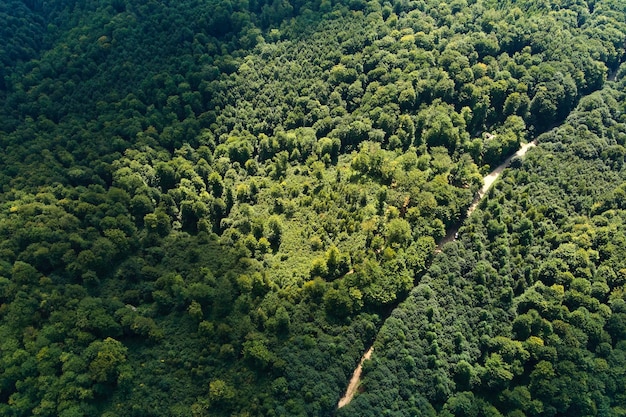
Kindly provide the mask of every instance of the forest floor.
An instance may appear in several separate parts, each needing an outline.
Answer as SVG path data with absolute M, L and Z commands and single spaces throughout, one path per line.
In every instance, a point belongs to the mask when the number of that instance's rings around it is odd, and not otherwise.
M 482 199 L 484 198 L 491 187 L 504 170 L 509 166 L 513 158 L 518 157 L 523 157 L 530 148 L 536 146 L 537 140 L 524 144 L 513 154 L 506 159 L 502 163 L 483 178 L 483 185 L 475 197 L 472 203 L 468 209 L 463 220 L 469 217 L 473 211 L 477 208 Z M 364 361 L 370 359 L 373 353 L 374 348 L 372 345 L 364 354 L 353 374 L 345 394 L 338 402 L 338 408 L 341 408 L 351 402 L 358 389 Z M 453 241 L 457 238 L 460 225 L 457 225 L 450 228 L 447 232 L 445 237 L 441 240 L 437 246 L 437 252 L 446 243 Z

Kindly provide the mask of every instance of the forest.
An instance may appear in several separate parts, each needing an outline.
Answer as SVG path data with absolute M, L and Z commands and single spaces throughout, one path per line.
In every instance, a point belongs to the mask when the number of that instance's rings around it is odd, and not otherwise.
M 626 416 L 626 166 L 626 6 L 620 0 L 368 0 L 137 0 L 6 0 L 0 3 L 0 290 L 0 416 L 489 416 Z M 482 184 L 482 177 L 526 142 L 537 139 L 538 146 L 515 160 L 469 219 L 464 215 Z M 365 363 L 360 391 L 347 407 L 336 407 L 361 356 L 373 343 L 375 355 Z M 448 230 L 460 227 L 457 240 L 440 245 Z

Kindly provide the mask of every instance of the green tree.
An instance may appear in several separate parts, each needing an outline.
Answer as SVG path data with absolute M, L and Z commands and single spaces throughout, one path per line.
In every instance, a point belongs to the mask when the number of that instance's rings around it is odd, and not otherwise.
M 120 368 L 126 363 L 128 350 L 121 342 L 109 337 L 101 341 L 93 341 L 85 351 L 85 356 L 89 362 L 89 372 L 90 378 L 99 383 L 116 384 L 121 371 Z

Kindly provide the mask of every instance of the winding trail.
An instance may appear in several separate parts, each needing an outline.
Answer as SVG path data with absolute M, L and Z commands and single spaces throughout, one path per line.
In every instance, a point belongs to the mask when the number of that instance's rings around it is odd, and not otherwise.
M 360 377 L 362 372 L 362 366 L 364 361 L 370 359 L 374 349 L 372 345 L 365 353 L 359 363 L 353 374 L 345 394 L 338 402 L 338 408 L 341 408 L 349 403 L 357 392 L 360 381 Z
M 507 158 L 497 167 L 482 179 L 484 184 L 478 192 L 466 213 L 464 219 L 468 218 L 471 214 L 478 206 L 480 202 L 485 196 L 491 187 L 504 170 L 509 166 L 513 158 L 518 157 L 523 157 L 530 148 L 535 147 L 537 143 L 535 139 L 534 141 L 524 144 L 513 154 Z M 362 371 L 362 366 L 365 360 L 369 360 L 373 354 L 374 348 L 372 345 L 364 354 L 360 361 L 351 378 L 345 394 L 339 401 L 337 407 L 341 408 L 350 403 L 357 391 L 360 383 L 360 379 Z M 436 250 L 439 251 L 444 244 L 455 240 L 458 232 L 459 226 L 455 226 L 448 230 L 446 235 L 439 243 Z
M 473 211 L 475 210 L 482 199 L 486 194 L 496 180 L 501 174 L 510 164 L 513 158 L 518 157 L 523 157 L 529 149 L 536 146 L 536 140 L 522 145 L 514 154 L 510 156 L 501 164 L 483 178 L 484 185 L 480 190 L 466 213 L 466 218 L 470 216 Z
M 523 157 L 530 148 L 535 147 L 537 143 L 535 139 L 534 141 L 524 144 L 513 154 L 504 160 L 502 163 L 483 178 L 483 185 L 476 195 L 472 203 L 468 209 L 464 218 L 462 219 L 467 219 L 477 207 L 497 179 L 501 174 L 510 164 L 513 158 L 518 157 Z M 450 228 L 447 232 L 446 236 L 441 240 L 437 246 L 438 251 L 446 243 L 454 241 L 460 225 L 458 225 Z

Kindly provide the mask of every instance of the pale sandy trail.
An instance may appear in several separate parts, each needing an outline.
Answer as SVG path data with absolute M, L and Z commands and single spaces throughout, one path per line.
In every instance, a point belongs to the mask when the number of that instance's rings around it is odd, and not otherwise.
M 496 180 L 501 174 L 510 164 L 512 159 L 516 157 L 523 157 L 530 148 L 536 146 L 536 140 L 522 145 L 514 154 L 510 156 L 501 164 L 483 178 L 483 186 L 478 192 L 469 208 L 468 209 L 464 218 L 468 218 L 471 214 L 478 206 L 481 201 L 487 193 Z M 444 244 L 455 240 L 459 227 L 456 226 L 449 229 L 445 237 L 438 244 L 437 248 L 440 249 Z
M 536 141 L 532 141 L 521 146 L 519 150 L 509 157 L 501 164 L 482 179 L 484 184 L 477 194 L 467 211 L 465 218 L 469 217 L 487 193 L 493 184 L 500 175 L 509 165 L 514 157 L 522 157 L 532 147 L 536 146 Z M 364 361 L 370 359 L 375 348 L 372 345 L 364 354 L 353 374 L 345 394 L 338 402 L 338 409 L 350 403 L 357 391 L 360 383 L 360 378 L 362 371 L 362 366 Z M 446 235 L 438 245 L 437 250 L 445 243 L 455 240 L 458 230 L 458 226 L 448 231 Z
M 523 157 L 530 148 L 536 146 L 536 141 L 532 141 L 521 146 L 519 150 L 509 157 L 501 164 L 482 179 L 484 184 L 478 193 L 469 209 L 467 210 L 466 219 L 473 212 L 496 180 L 506 168 L 510 165 L 511 161 L 514 157 Z
M 339 400 L 338 404 L 338 408 L 341 408 L 349 403 L 357 392 L 358 386 L 360 382 L 360 378 L 362 371 L 362 366 L 364 361 L 370 359 L 374 349 L 373 345 L 366 351 L 354 372 L 352 377 L 350 381 L 345 395 Z

